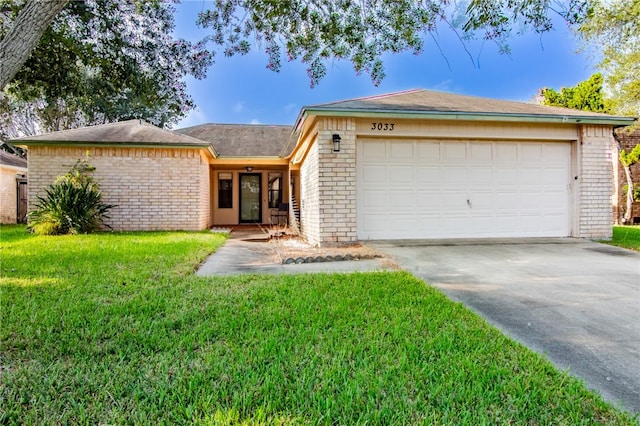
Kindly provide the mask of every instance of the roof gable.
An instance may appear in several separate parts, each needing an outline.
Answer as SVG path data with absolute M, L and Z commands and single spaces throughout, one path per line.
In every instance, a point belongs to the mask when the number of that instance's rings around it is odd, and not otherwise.
M 210 143 L 220 157 L 285 157 L 292 149 L 294 144 L 288 143 L 292 137 L 292 127 L 283 125 L 251 125 L 229 124 L 214 124 L 210 123 L 187 128 L 177 129 L 176 132 L 196 138 Z

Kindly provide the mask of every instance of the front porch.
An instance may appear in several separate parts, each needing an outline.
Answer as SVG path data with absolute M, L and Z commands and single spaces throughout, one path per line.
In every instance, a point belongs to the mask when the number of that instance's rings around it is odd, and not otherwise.
M 290 226 L 296 230 L 299 225 L 299 211 L 296 194 L 298 193 L 296 175 L 290 172 L 289 167 L 276 164 L 245 165 L 241 166 L 234 165 L 230 166 L 215 164 L 210 166 L 210 181 L 211 195 L 210 222 L 212 227 L 231 227 L 240 225 L 285 226 Z

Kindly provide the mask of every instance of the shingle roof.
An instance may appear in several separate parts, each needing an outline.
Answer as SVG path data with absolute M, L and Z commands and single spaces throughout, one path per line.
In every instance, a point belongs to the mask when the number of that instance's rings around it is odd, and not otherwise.
M 490 116 L 502 116 L 523 117 L 527 116 L 588 118 L 611 120 L 634 121 L 629 117 L 615 117 L 610 115 L 571 109 L 519 102 L 477 97 L 418 89 L 407 91 L 308 106 L 303 107 L 303 111 L 324 111 L 411 113 L 436 114 L 448 115 L 457 114 L 472 114 Z
M 250 125 L 228 124 L 205 124 L 176 130 L 176 132 L 209 142 L 220 157 L 284 157 L 289 154 L 295 144 L 288 144 L 292 136 L 292 126 L 280 125 Z
M 27 169 L 27 160 L 16 155 L 0 150 L 0 165 L 3 165 Z
M 129 120 L 127 121 L 54 132 L 36 136 L 30 136 L 14 139 L 13 142 L 18 145 L 61 144 L 70 142 L 75 143 L 139 145 L 162 146 L 208 147 L 209 144 L 201 140 L 160 128 L 140 120 Z

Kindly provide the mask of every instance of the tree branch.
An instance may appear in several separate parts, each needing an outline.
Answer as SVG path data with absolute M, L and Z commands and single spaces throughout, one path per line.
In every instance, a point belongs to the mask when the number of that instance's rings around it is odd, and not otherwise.
M 64 7 L 68 0 L 28 0 L 16 18 L 10 30 L 0 42 L 0 91 L 4 88 L 13 78 L 30 55 L 32 50 L 36 47 L 44 32 L 55 17 Z

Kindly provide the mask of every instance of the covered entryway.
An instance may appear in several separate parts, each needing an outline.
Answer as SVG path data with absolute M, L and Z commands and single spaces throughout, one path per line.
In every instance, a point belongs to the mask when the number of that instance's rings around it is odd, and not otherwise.
M 572 147 L 570 142 L 454 141 L 360 138 L 357 143 L 357 237 L 362 240 L 383 239 L 530 237 L 561 237 L 571 235 Z

